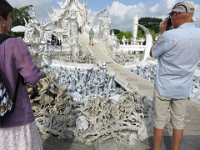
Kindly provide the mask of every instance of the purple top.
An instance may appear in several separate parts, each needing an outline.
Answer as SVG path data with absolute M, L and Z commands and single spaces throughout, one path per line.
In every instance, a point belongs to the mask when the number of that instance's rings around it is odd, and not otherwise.
M 0 126 L 0 128 L 12 127 L 25 125 L 34 121 L 34 117 L 27 90 L 25 83 L 28 84 L 35 84 L 42 76 L 42 74 L 35 64 L 33 62 L 29 52 L 27 46 L 22 39 L 18 38 L 10 38 L 6 40 L 0 45 L 0 74 L 11 97 L 12 95 L 13 97 L 15 90 L 17 82 L 18 74 L 19 72 L 24 79 L 23 83 L 22 78 L 19 83 L 18 91 L 17 95 L 16 104 L 14 110 L 5 121 L 3 125 Z

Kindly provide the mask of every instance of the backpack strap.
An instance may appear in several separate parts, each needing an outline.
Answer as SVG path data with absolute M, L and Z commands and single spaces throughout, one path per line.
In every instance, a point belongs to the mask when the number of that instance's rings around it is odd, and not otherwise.
M 7 39 L 13 37 L 6 34 L 0 34 L 0 45 L 2 43 Z
M 17 97 L 18 90 L 21 76 L 18 72 L 18 76 L 16 86 L 15 92 L 13 98 L 12 97 L 13 103 L 13 107 L 11 108 L 13 108 L 12 112 L 14 110 Z

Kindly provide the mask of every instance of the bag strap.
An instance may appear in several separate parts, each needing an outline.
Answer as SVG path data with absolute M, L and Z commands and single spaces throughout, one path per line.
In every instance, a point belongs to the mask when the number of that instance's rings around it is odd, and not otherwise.
M 17 84 L 16 82 L 16 87 L 14 95 L 12 99 L 13 103 L 12 112 L 14 110 L 16 102 L 18 90 L 19 89 L 19 85 L 21 76 L 18 72 Z
M 0 44 L 4 42 L 6 39 L 10 38 L 12 37 L 6 34 L 0 34 Z

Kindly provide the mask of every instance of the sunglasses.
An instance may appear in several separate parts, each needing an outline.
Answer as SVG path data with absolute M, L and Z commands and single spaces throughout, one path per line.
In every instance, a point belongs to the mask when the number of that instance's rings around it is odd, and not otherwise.
M 169 15 L 170 18 L 175 15 L 180 14 L 182 13 L 180 12 L 171 12 Z

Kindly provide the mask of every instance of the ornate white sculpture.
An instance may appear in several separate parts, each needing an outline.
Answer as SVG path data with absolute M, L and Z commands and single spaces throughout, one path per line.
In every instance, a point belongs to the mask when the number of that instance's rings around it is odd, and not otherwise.
M 107 39 L 109 37 L 110 33 L 110 29 L 111 19 L 109 15 L 109 13 L 107 9 L 105 9 L 101 11 L 95 16 L 99 18 L 98 19 L 102 21 L 102 25 L 101 23 L 99 29 L 100 34 L 102 34 L 104 39 Z

